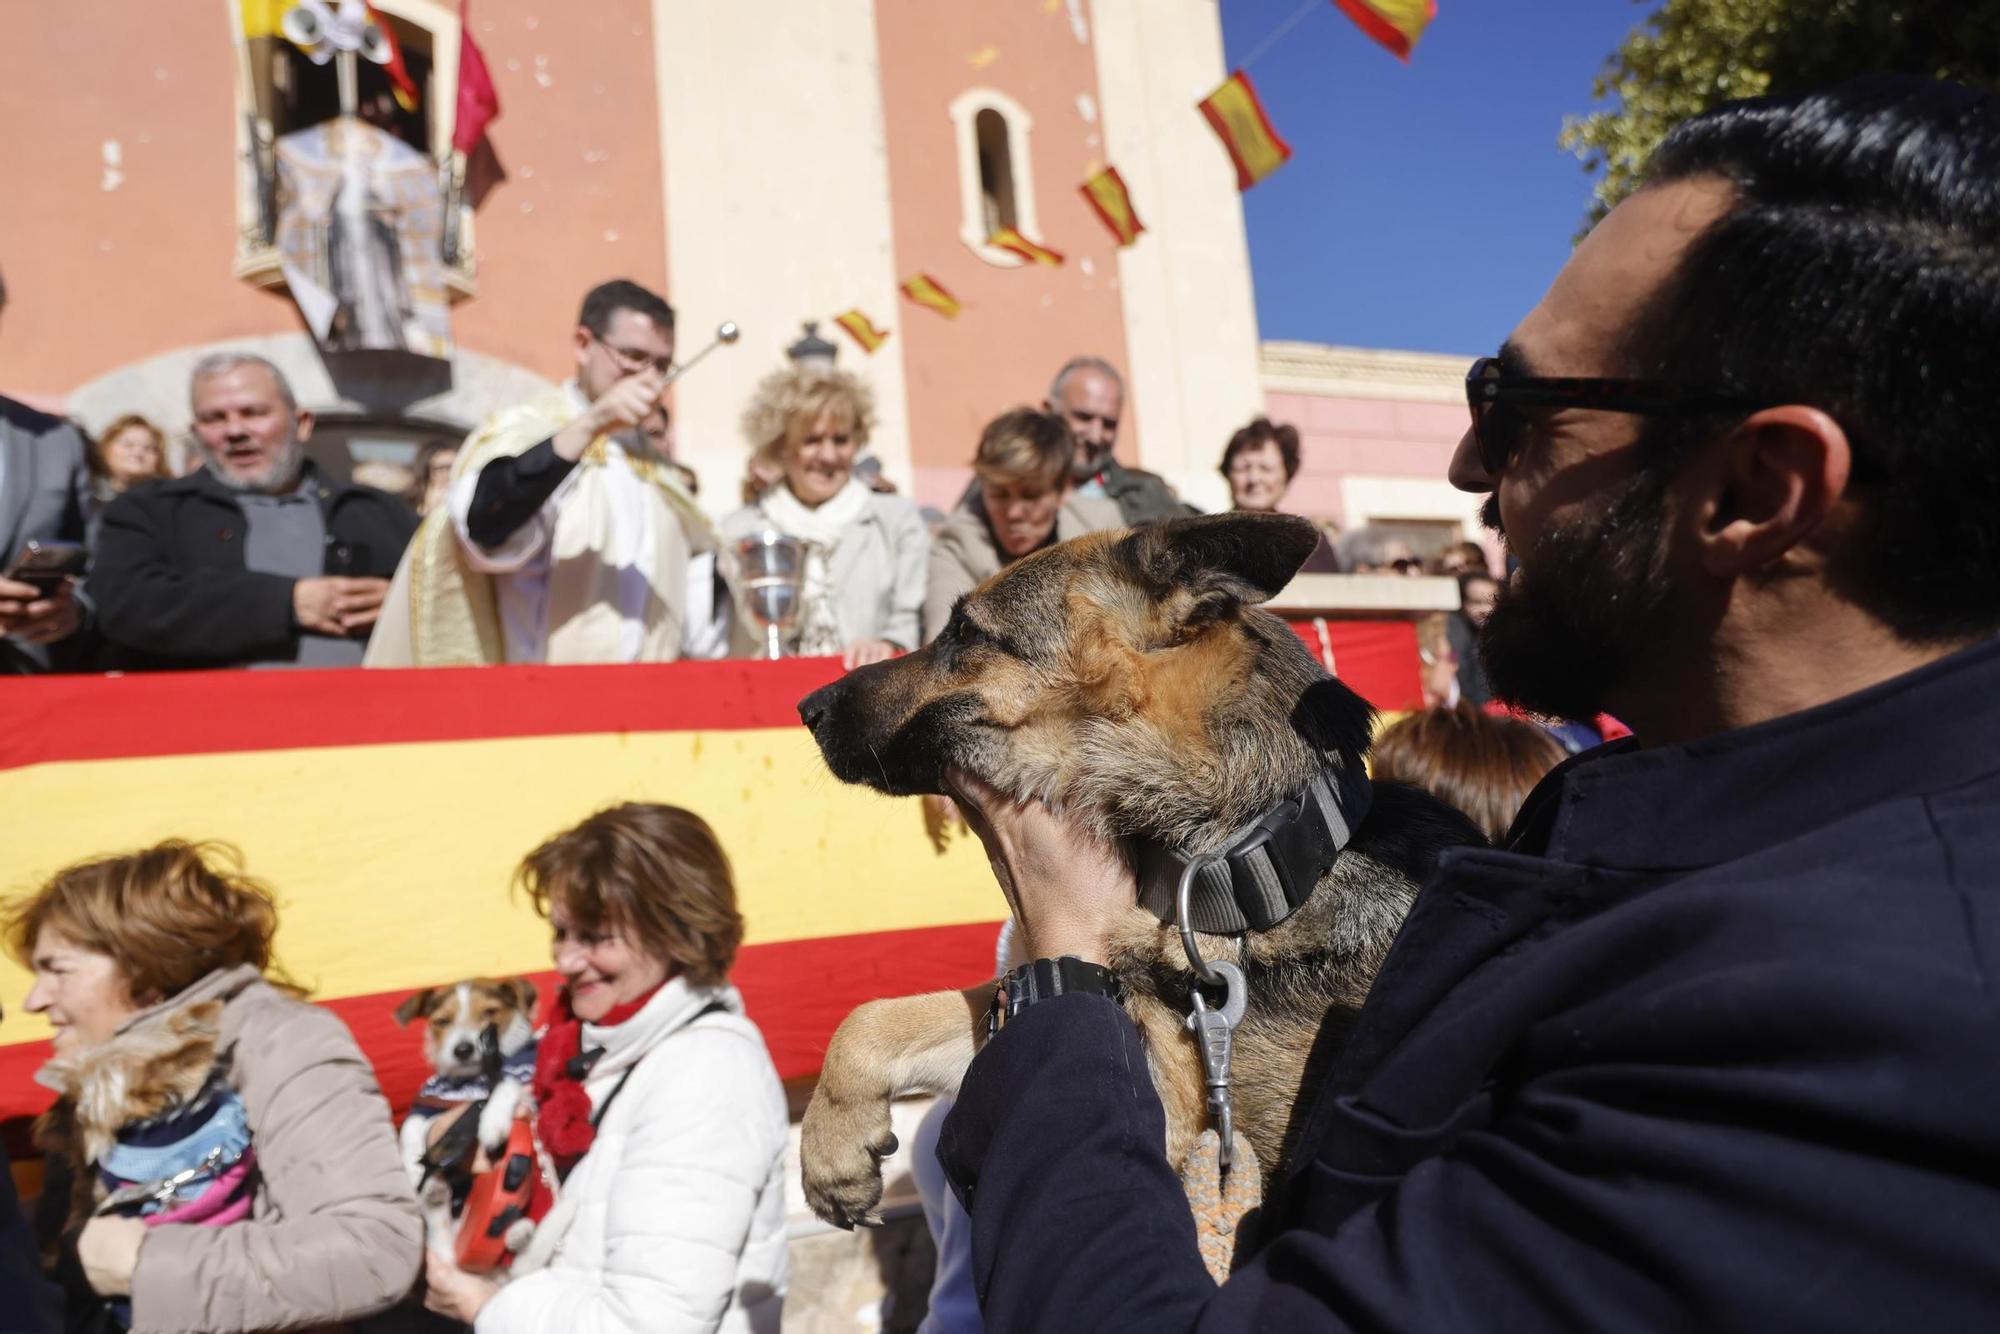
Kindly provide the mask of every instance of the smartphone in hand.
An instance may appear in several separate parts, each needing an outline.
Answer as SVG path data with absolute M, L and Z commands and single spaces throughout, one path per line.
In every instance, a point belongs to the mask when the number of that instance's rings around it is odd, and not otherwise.
M 87 564 L 87 552 L 83 546 L 72 542 L 31 540 L 26 542 L 19 556 L 1 577 L 34 587 L 40 597 L 51 597 L 58 593 L 67 579 L 82 574 Z

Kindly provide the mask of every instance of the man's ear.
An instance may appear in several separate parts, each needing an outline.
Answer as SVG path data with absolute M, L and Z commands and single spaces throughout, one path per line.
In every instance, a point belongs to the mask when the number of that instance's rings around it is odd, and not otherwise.
M 1285 587 L 1317 546 L 1320 531 L 1310 520 L 1290 515 L 1234 513 L 1167 520 L 1137 529 L 1120 544 L 1146 580 L 1165 589 L 1182 588 L 1198 594 L 1212 590 L 1230 592 L 1238 602 L 1263 603 Z
M 299 409 L 295 418 L 295 437 L 298 442 L 303 444 L 309 441 L 316 423 L 316 417 L 310 410 Z
M 587 326 L 580 324 L 575 327 L 573 335 L 573 350 L 575 363 L 579 371 L 582 369 L 595 336 Z
M 1745 419 L 1725 440 L 1710 476 L 1709 493 L 1698 504 L 1702 522 L 1697 536 L 1704 569 L 1722 579 L 1749 574 L 1778 560 L 1814 532 L 1827 518 L 1845 494 L 1852 467 L 1852 447 L 1842 426 L 1822 410 L 1804 405 L 1786 405 L 1762 410 Z
M 393 1013 L 393 1017 L 399 1026 L 407 1026 L 412 1020 L 420 1015 L 427 1015 L 433 1007 L 439 993 L 437 988 L 426 988 L 414 993 L 398 1005 Z

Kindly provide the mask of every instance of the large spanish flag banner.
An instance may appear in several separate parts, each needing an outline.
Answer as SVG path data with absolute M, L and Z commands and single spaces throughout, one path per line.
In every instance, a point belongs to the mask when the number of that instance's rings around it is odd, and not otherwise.
M 1131 245 L 1146 229 L 1140 220 L 1132 203 L 1127 185 L 1115 167 L 1106 166 L 1090 177 L 1079 189 L 1086 201 L 1112 234 L 1121 248 Z
M 1334 4 L 1371 38 L 1407 62 L 1416 44 L 1437 12 L 1435 0 L 1333 0 Z
M 549 975 L 548 928 L 509 886 L 519 859 L 546 838 L 611 803 L 636 800 L 681 804 L 710 822 L 731 859 L 748 935 L 732 972 L 784 1078 L 815 1074 L 834 1026 L 863 1000 L 973 984 L 990 977 L 1003 900 L 975 838 L 953 830 L 934 843 L 916 799 L 892 799 L 834 780 L 797 717 L 796 702 L 840 673 L 837 660 L 808 659 L 650 666 L 206 673 L 18 679 L 0 690 L 0 808 L 9 811 L 3 894 L 29 893 L 65 864 L 174 837 L 228 840 L 278 895 L 280 963 L 352 1029 L 399 1109 L 425 1076 L 418 1032 L 397 1029 L 391 1011 L 413 989 L 473 975 Z M 1354 687 L 1384 709 L 1407 708 L 1417 686 L 1414 641 L 1408 624 L 1330 624 L 1328 634 L 1300 631 Z M 0 960 L 0 1121 L 40 1111 L 52 1096 L 30 1078 L 48 1054 L 46 1024 L 21 1008 L 29 977 L 12 959 Z
M 1239 69 L 1197 105 L 1223 143 L 1237 171 L 1239 191 L 1247 190 L 1283 165 L 1291 157 L 1291 149 L 1274 131 L 1247 75 Z

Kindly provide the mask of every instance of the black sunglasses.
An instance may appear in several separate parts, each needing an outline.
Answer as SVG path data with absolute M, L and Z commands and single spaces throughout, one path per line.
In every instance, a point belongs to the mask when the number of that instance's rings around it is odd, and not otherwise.
M 1509 374 L 1495 357 L 1476 359 L 1466 376 L 1466 390 L 1474 437 L 1483 469 L 1489 477 L 1497 478 L 1518 451 L 1527 423 L 1521 407 L 1595 410 L 1658 416 L 1754 411 L 1760 405 L 1736 396 L 1674 383 L 1616 378 L 1549 378 Z

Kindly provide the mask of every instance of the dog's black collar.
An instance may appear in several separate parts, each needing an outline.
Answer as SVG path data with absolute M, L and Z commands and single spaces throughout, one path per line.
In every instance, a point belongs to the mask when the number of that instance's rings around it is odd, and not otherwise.
M 1224 846 L 1221 860 L 1202 867 L 1194 883 L 1189 925 L 1199 932 L 1228 935 L 1274 927 L 1296 912 L 1350 841 L 1371 806 L 1372 790 L 1357 763 L 1334 775 L 1318 773 L 1305 787 L 1238 831 Z M 1149 841 L 1140 841 L 1138 874 L 1141 903 L 1164 922 L 1175 923 L 1178 882 L 1191 856 Z

